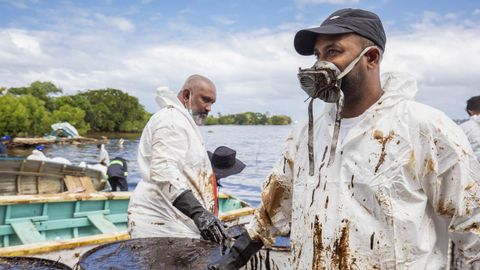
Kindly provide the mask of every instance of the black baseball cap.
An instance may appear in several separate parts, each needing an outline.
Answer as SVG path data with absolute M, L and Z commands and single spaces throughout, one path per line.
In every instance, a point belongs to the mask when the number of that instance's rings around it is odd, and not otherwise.
M 314 52 L 314 45 L 318 34 L 326 34 L 333 35 L 338 34 L 355 33 L 370 40 L 383 51 L 385 50 L 386 38 L 383 26 L 379 17 L 374 13 L 365 10 L 348 8 L 336 11 L 321 23 L 320 27 L 304 29 L 297 32 L 294 39 L 294 46 L 297 52 L 302 55 L 312 55 Z

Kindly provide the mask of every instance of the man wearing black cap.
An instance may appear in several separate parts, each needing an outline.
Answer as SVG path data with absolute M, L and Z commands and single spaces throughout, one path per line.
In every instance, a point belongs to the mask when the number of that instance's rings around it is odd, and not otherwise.
M 407 74 L 391 73 L 380 75 L 380 64 L 386 41 L 382 24 L 377 14 L 357 9 L 343 9 L 333 13 L 319 27 L 301 30 L 295 36 L 294 45 L 297 52 L 303 55 L 315 55 L 317 60 L 313 67 L 299 70 L 298 76 L 301 88 L 310 96 L 308 124 L 298 126 L 287 139 L 283 154 L 263 185 L 262 202 L 247 230 L 236 242 L 230 253 L 211 265 L 208 269 L 236 269 L 245 264 L 251 256 L 263 246 L 271 246 L 276 236 L 290 234 L 292 252 L 291 269 L 442 269 L 452 266 L 480 269 L 479 200 L 480 167 L 464 134 L 450 119 L 441 112 L 413 101 L 417 89 L 415 80 Z M 314 112 L 312 104 L 317 98 L 326 102 L 323 113 Z

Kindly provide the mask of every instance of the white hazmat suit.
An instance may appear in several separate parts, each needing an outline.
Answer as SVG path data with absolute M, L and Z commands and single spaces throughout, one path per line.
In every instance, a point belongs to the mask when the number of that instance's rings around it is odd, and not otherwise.
M 412 100 L 417 90 L 415 80 L 405 74 L 390 73 L 382 75 L 383 96 L 364 113 L 361 120 L 351 129 L 337 148 L 334 162 L 327 167 L 335 119 L 336 109 L 333 104 L 326 104 L 323 112 L 316 114 L 314 125 L 315 173 L 310 177 L 307 144 L 308 125 L 299 125 L 287 139 L 283 154 L 263 185 L 262 202 L 248 228 L 248 232 L 253 239 L 261 239 L 267 246 L 271 244 L 275 236 L 290 233 L 294 269 L 444 269 L 448 262 L 449 237 L 451 237 L 466 263 L 480 263 L 480 212 L 478 206 L 480 167 L 465 136 L 459 127 L 441 112 Z
M 480 161 L 480 115 L 472 115 L 469 120 L 461 124 L 461 126 L 467 136 L 467 137 L 470 142 L 476 156 L 479 161 Z
M 203 207 L 211 212 L 215 211 L 216 186 L 213 173 L 200 131 L 193 119 L 174 93 L 163 86 L 157 90 L 156 100 L 161 109 L 152 116 L 144 129 L 140 140 L 138 152 L 138 161 L 142 179 L 138 184 L 131 198 L 128 211 L 129 219 L 129 230 L 132 238 L 147 237 L 177 237 L 200 238 L 200 233 L 192 220 L 171 204 L 184 191 L 191 190 Z

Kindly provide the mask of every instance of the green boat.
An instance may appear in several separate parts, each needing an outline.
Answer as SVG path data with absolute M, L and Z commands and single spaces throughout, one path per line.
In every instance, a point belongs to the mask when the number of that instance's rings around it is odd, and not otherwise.
M 75 264 L 81 254 L 97 245 L 131 238 L 127 232 L 127 216 L 128 204 L 131 194 L 130 192 L 94 192 L 92 193 L 68 193 L 52 194 L 5 196 L 0 196 L 0 256 L 32 256 L 59 261 L 71 266 Z M 233 196 L 219 193 L 219 218 L 229 224 L 248 223 L 254 210 L 245 202 Z

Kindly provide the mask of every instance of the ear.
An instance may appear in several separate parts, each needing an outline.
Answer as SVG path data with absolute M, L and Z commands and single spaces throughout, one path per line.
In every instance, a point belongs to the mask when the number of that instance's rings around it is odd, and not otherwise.
M 182 92 L 182 97 L 184 102 L 188 101 L 188 100 L 190 97 L 190 90 L 188 89 L 183 89 Z
M 369 50 L 365 55 L 367 58 L 367 64 L 369 69 L 373 69 L 377 67 L 380 64 L 381 56 L 380 50 L 377 48 L 373 48 Z

